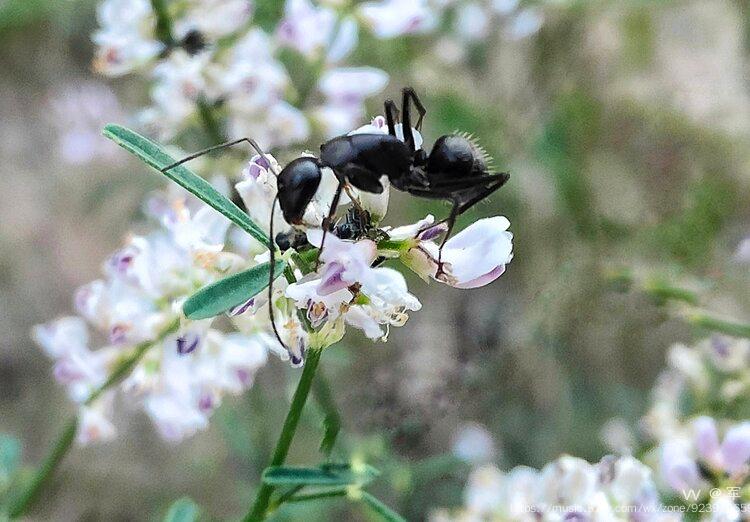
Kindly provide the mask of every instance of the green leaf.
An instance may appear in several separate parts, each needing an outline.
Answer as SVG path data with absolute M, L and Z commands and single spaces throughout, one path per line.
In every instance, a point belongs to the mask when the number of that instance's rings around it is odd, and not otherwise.
M 309 486 L 328 486 L 365 485 L 369 483 L 379 475 L 379 471 L 372 467 L 364 464 L 353 465 L 349 464 L 325 464 L 315 468 L 293 467 L 280 466 L 267 468 L 263 474 L 263 481 L 267 484 L 274 486 L 294 486 L 298 485 Z
M 15 438 L 5 434 L 0 434 L 0 490 L 3 490 L 10 482 L 20 463 L 21 453 L 21 443 Z
M 203 319 L 213 317 L 229 310 L 234 307 L 242 304 L 269 286 L 270 264 L 267 262 L 241 272 L 232 275 L 206 286 L 187 299 L 183 306 L 183 313 L 190 319 Z M 280 260 L 275 262 L 274 278 L 281 276 L 286 265 L 284 261 Z
M 200 509 L 198 505 L 191 499 L 187 497 L 183 497 L 172 504 L 169 509 L 162 522 L 195 522 L 199 518 Z
M 162 173 L 170 179 L 190 192 L 233 222 L 263 244 L 267 245 L 269 240 L 266 234 L 253 222 L 249 216 L 236 205 L 220 193 L 208 182 L 192 172 L 184 165 L 181 165 Z M 131 130 L 115 124 L 107 124 L 103 131 L 103 135 L 139 158 L 147 164 L 160 172 L 165 167 L 176 161 L 164 151 L 162 147 L 143 136 Z
M 361 495 L 361 500 L 366 504 L 383 520 L 389 522 L 405 522 L 407 520 L 387 506 L 381 501 L 369 493 L 362 490 Z

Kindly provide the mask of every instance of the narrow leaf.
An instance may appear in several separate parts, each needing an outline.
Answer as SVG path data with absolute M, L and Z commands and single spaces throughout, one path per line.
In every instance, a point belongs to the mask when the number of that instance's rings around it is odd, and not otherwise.
M 6 434 L 0 434 L 0 491 L 9 484 L 20 462 L 21 452 L 21 446 L 19 440 Z
M 279 466 L 267 468 L 263 474 L 263 481 L 267 484 L 274 486 L 293 486 L 297 485 L 312 486 L 327 486 L 364 485 L 369 483 L 379 475 L 379 471 L 370 466 L 362 464 L 355 465 L 345 464 L 327 464 L 314 468 L 292 467 Z
M 249 216 L 236 205 L 220 193 L 208 182 L 192 172 L 184 165 L 180 165 L 162 173 L 167 177 L 193 194 L 226 217 L 266 246 L 269 242 L 268 237 L 252 220 Z M 162 147 L 143 136 L 127 128 L 114 124 L 107 124 L 103 131 L 104 136 L 110 139 L 123 148 L 136 156 L 150 166 L 160 171 L 165 167 L 175 162 L 174 158 L 165 152 Z
M 377 513 L 381 519 L 387 522 L 406 522 L 406 519 L 404 518 L 368 492 L 362 491 L 361 494 L 361 500 L 371 508 L 373 512 Z
M 269 281 L 270 263 L 267 262 L 241 272 L 234 274 L 204 287 L 187 299 L 183 306 L 183 313 L 190 319 L 203 319 L 213 317 L 242 304 L 268 287 Z M 275 262 L 274 277 L 282 275 L 285 265 L 284 261 L 280 260 Z
M 199 518 L 200 509 L 198 505 L 191 499 L 187 497 L 183 497 L 172 504 L 162 522 L 195 522 Z

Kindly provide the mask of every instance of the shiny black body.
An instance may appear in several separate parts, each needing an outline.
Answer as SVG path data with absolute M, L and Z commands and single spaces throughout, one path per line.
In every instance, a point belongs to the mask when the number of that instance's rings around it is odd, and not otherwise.
M 483 150 L 465 135 L 444 135 L 437 140 L 428 155 L 423 149 L 416 149 L 411 126 L 410 109 L 412 101 L 420 114 L 415 128 L 420 130 L 425 111 L 414 91 L 408 88 L 403 90 L 402 115 L 403 141 L 397 137 L 395 126 L 398 111 L 392 101 L 386 101 L 385 106 L 388 134 L 358 134 L 339 136 L 323 144 L 319 158 L 307 157 L 296 159 L 285 167 L 278 176 L 279 202 L 286 220 L 293 224 L 301 224 L 306 209 L 318 189 L 324 167 L 331 168 L 339 181 L 339 188 L 335 195 L 328 221 L 324 227 L 327 231 L 332 224 L 330 220 L 337 205 L 342 187 L 347 183 L 364 192 L 381 193 L 384 189 L 381 180 L 385 175 L 394 188 L 424 198 L 449 200 L 454 204 L 451 214 L 447 219 L 450 229 L 458 215 L 502 186 L 509 178 L 508 173 L 491 173 Z
M 381 194 L 384 189 L 381 179 L 386 176 L 394 188 L 419 197 L 446 200 L 452 203 L 450 215 L 443 221 L 447 223 L 447 231 L 440 247 L 435 278 L 443 274 L 442 249 L 451 232 L 457 216 L 504 185 L 510 177 L 507 173 L 492 173 L 483 150 L 466 135 L 444 135 L 436 141 L 429 154 L 415 146 L 410 113 L 412 102 L 419 114 L 415 127 L 419 132 L 426 111 L 411 87 L 403 91 L 401 117 L 403 140 L 396 136 L 396 121 L 400 113 L 391 99 L 384 102 L 388 134 L 355 134 L 336 137 L 321 145 L 320 157 L 301 157 L 290 162 L 277 176 L 277 197 L 286 222 L 295 225 L 302 224 L 305 212 L 319 188 L 323 167 L 331 168 L 339 182 L 327 217 L 323 223 L 323 238 L 319 253 L 323 251 L 326 233 L 332 230 L 341 238 L 356 239 L 377 234 L 379 230 L 372 225 L 369 215 L 354 202 L 344 222 L 335 227 L 332 222 L 342 191 L 348 184 L 362 191 Z M 282 249 L 304 247 L 307 243 L 305 236 L 295 231 L 273 236 L 273 206 L 270 221 L 270 267 L 268 297 L 272 302 L 276 244 Z M 178 165 L 204 154 L 246 141 L 264 158 L 264 153 L 251 138 L 241 138 L 204 149 L 162 169 L 164 173 Z M 268 306 L 270 321 L 279 342 L 284 345 L 274 319 L 274 307 Z M 186 39 L 186 46 L 200 47 L 202 41 L 197 37 Z

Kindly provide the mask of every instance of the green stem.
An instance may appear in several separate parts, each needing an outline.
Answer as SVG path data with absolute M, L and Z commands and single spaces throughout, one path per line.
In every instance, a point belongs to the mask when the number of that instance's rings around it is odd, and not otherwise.
M 222 134 L 220 123 L 217 121 L 214 109 L 207 100 L 202 99 L 197 102 L 198 113 L 203 125 L 205 131 L 208 137 L 210 144 L 217 144 L 227 141 L 223 133 Z
M 276 445 L 270 466 L 281 466 L 285 461 L 300 419 L 302 411 L 308 397 L 317 368 L 319 364 L 322 352 L 320 348 L 314 347 L 309 349 L 304 368 L 296 389 L 280 435 Z M 262 482 L 250 512 L 244 518 L 245 522 L 261 521 L 265 519 L 274 487 Z
M 74 415 L 67 423 L 65 428 L 58 438 L 52 450 L 45 459 L 37 471 L 23 495 L 14 503 L 10 510 L 9 515 L 11 519 L 21 517 L 36 502 L 43 487 L 47 483 L 58 466 L 70 448 L 77 432 L 78 420 Z
M 699 312 L 687 314 L 686 321 L 690 324 L 708 330 L 723 333 L 727 335 L 738 337 L 750 338 L 750 324 L 737 323 L 713 317 Z
M 151 348 L 160 342 L 166 337 L 176 331 L 179 325 L 179 319 L 175 319 L 161 332 L 156 339 L 143 342 L 137 345 L 129 356 L 121 361 L 101 386 L 94 391 L 84 403 L 85 406 L 89 406 L 103 394 L 107 390 L 120 382 L 129 375 L 132 370 L 147 352 Z
M 164 0 L 151 0 L 152 8 L 156 17 L 156 35 L 158 39 L 166 45 L 170 46 L 174 44 L 174 39 L 172 33 L 172 24 Z
M 328 458 L 331 453 L 341 426 L 341 418 L 333 398 L 329 383 L 322 372 L 317 379 L 314 383 L 313 392 L 316 401 L 324 414 L 323 427 L 324 425 L 324 436 L 321 441 L 319 449 Z
M 55 443 L 51 451 L 40 466 L 26 490 L 10 510 L 10 518 L 16 518 L 21 516 L 37 501 L 41 491 L 71 447 L 78 428 L 78 419 L 75 415 L 67 424 Z M 176 331 L 179 325 L 179 319 L 175 319 L 159 335 L 156 339 L 138 344 L 127 358 L 123 359 L 112 372 L 104 383 L 94 390 L 83 405 L 88 407 L 107 390 L 125 378 L 150 348 L 162 341 L 165 337 Z

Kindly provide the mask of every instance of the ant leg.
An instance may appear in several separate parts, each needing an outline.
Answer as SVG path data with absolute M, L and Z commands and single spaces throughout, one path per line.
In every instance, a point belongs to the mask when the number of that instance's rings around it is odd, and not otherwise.
M 384 106 L 385 116 L 387 124 L 388 129 L 388 133 L 393 136 L 396 136 L 395 126 L 395 122 L 398 116 L 398 110 L 393 100 L 385 100 Z
M 505 179 L 499 179 L 497 182 L 488 184 L 488 186 L 483 188 L 483 190 L 477 191 L 473 197 L 466 201 L 461 203 L 459 209 L 459 215 L 465 212 L 480 201 L 486 198 L 503 186 L 505 182 Z
M 182 164 L 206 154 L 218 150 L 236 145 L 243 142 L 249 143 L 253 149 L 271 165 L 271 163 L 268 159 L 265 154 L 259 146 L 253 139 L 245 137 L 235 140 L 219 144 L 203 149 L 181 159 L 161 169 L 161 172 L 166 172 Z
M 331 203 L 328 216 L 322 221 L 323 234 L 320 247 L 317 258 L 316 257 L 315 271 L 317 271 L 319 267 L 321 254 L 322 254 L 326 236 L 329 229 L 339 201 L 345 183 L 345 179 L 340 179 L 339 183 Z
M 438 264 L 437 270 L 435 275 L 435 279 L 439 279 L 441 275 L 445 274 L 444 270 L 443 270 L 442 255 L 443 248 L 451 234 L 453 228 L 457 217 L 460 213 L 460 204 L 458 199 L 454 199 L 450 214 L 443 222 L 447 222 L 447 229 L 444 237 L 439 247 L 437 264 Z
M 272 329 L 279 343 L 288 351 L 290 351 L 282 339 L 276 326 L 273 305 L 273 284 L 275 277 L 274 273 L 275 265 L 275 258 L 276 246 L 274 242 L 273 226 L 274 220 L 274 212 L 276 204 L 278 201 L 278 196 L 277 194 L 272 203 L 270 220 L 269 225 L 269 233 L 270 265 L 269 276 L 268 295 L 269 317 L 272 327 Z
M 410 110 L 409 95 L 406 90 L 404 90 L 402 100 L 402 130 L 405 143 L 413 154 L 415 151 L 415 142 L 412 130 Z
M 415 106 L 419 115 L 419 117 L 415 125 L 416 130 L 421 131 L 423 119 L 426 114 L 426 110 L 424 106 L 419 98 L 413 88 L 407 87 L 402 90 L 405 104 L 407 98 L 411 98 L 411 99 Z

